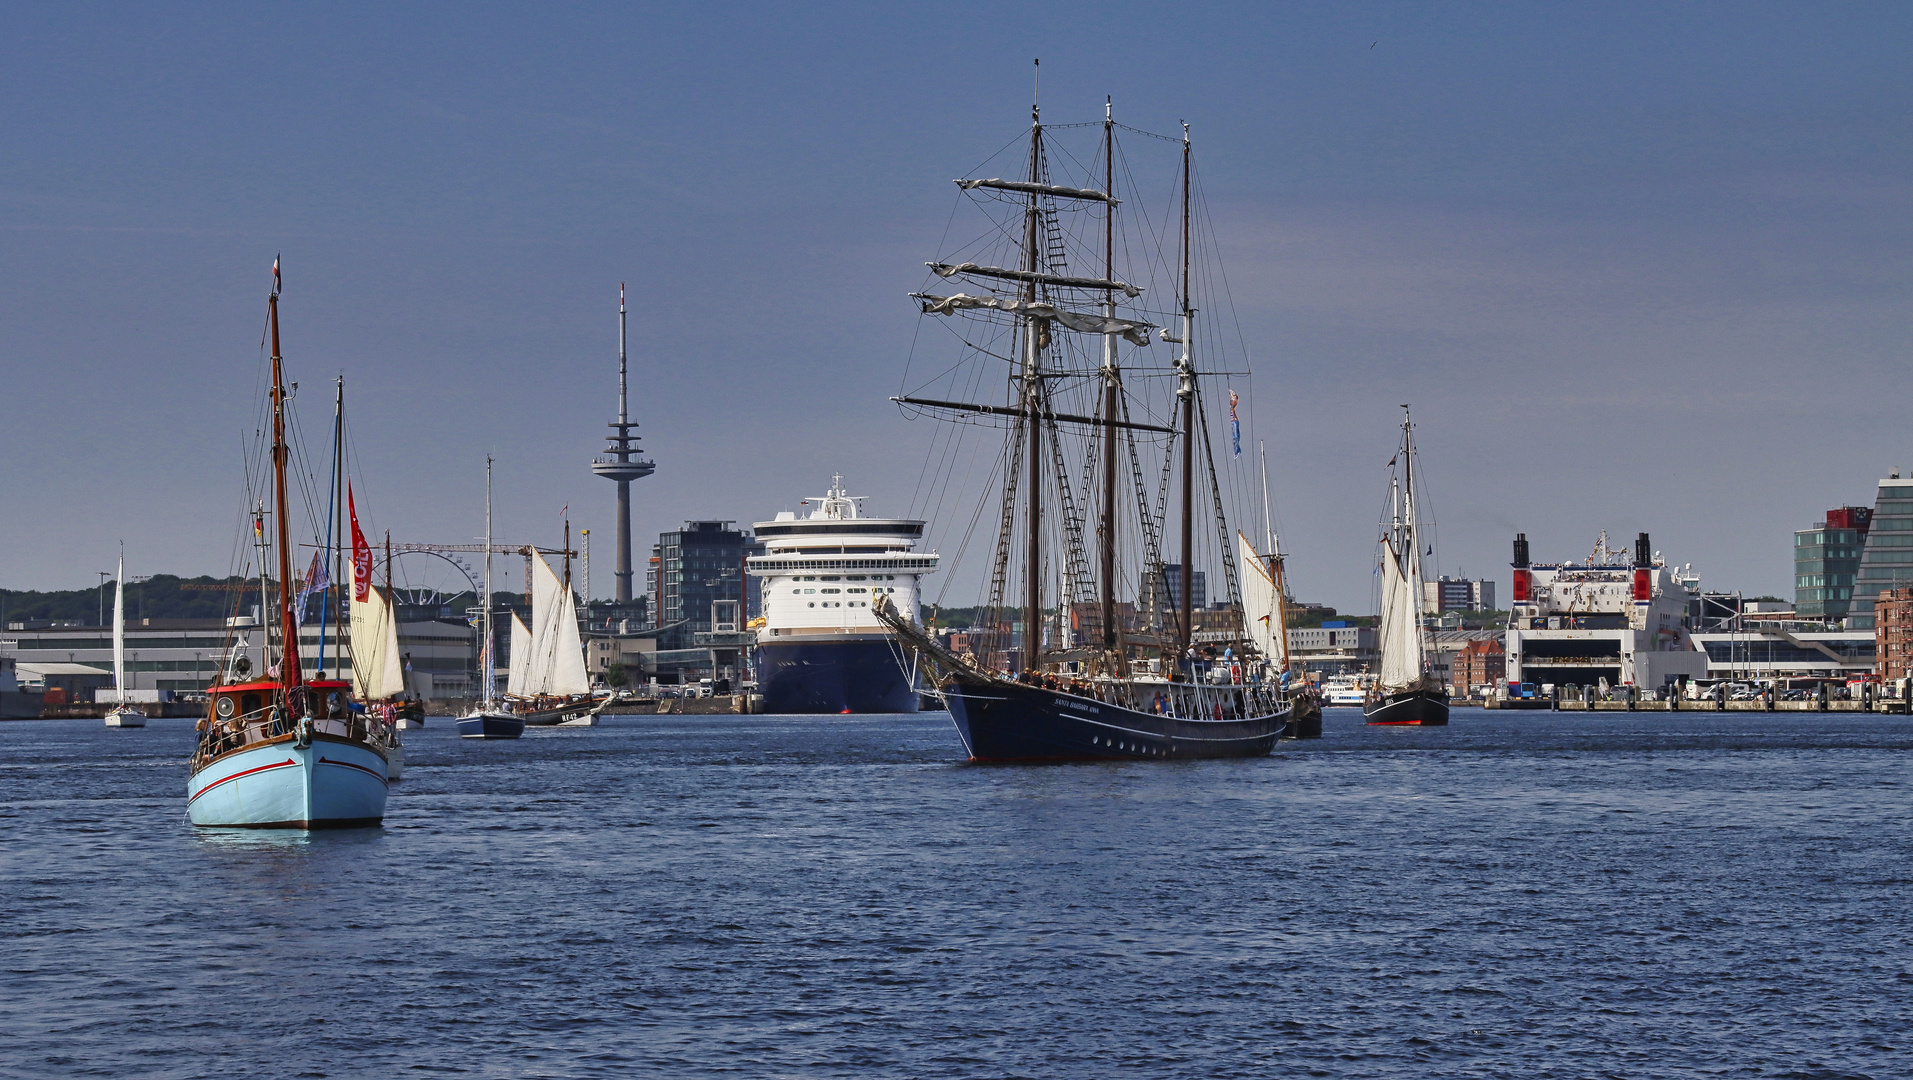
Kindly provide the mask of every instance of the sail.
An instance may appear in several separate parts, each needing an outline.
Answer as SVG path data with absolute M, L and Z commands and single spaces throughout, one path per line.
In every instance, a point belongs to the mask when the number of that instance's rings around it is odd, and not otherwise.
M 1242 568 L 1241 583 L 1245 629 L 1251 643 L 1271 665 L 1279 665 L 1285 654 L 1277 638 L 1282 626 L 1281 599 L 1266 558 L 1257 552 L 1246 536 L 1238 532 L 1238 559 Z
M 1383 688 L 1400 689 L 1413 683 L 1422 676 L 1422 663 L 1418 607 L 1414 589 L 1406 576 L 1402 557 L 1389 542 L 1384 542 L 1381 572 L 1382 578 L 1382 605 L 1379 647 L 1381 655 L 1379 678 Z
M 585 670 L 574 595 L 568 586 L 561 582 L 541 555 L 533 558 L 532 623 L 531 659 L 527 673 L 528 694 L 571 695 L 589 693 L 589 683 Z
M 350 627 L 354 692 L 360 699 L 370 701 L 400 696 L 406 691 L 397 640 L 396 620 L 388 597 L 377 588 L 367 588 L 365 601 L 354 597 L 351 605 Z
M 121 557 L 116 575 L 116 582 L 113 621 L 113 658 L 114 682 L 116 700 L 125 700 L 125 635 L 123 593 L 123 557 Z
M 1044 301 L 1026 301 L 1004 298 L 993 295 L 977 296 L 961 293 L 946 297 L 925 293 L 916 293 L 911 296 L 920 301 L 925 314 L 948 315 L 963 309 L 988 309 L 1052 320 L 1070 330 L 1096 334 L 1120 334 L 1134 345 L 1145 346 L 1150 344 L 1149 330 L 1155 327 L 1151 323 L 1102 315 L 1074 312 Z
M 532 633 L 514 611 L 511 616 L 509 642 L 509 664 L 507 677 L 506 694 L 514 696 L 529 696 L 528 669 L 532 659 Z

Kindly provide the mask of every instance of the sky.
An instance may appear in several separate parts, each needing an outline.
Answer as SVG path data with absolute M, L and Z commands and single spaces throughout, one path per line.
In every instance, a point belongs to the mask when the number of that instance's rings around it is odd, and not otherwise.
M 595 593 L 609 595 L 614 486 L 588 473 L 615 408 L 617 285 L 630 287 L 632 412 L 658 473 L 633 485 L 636 550 L 687 518 L 766 519 L 842 475 L 873 513 L 908 512 L 930 434 L 893 406 L 920 317 L 909 300 L 951 214 L 951 181 L 1025 130 L 1037 56 L 1046 121 L 1098 121 L 1106 94 L 1125 123 L 1163 133 L 1192 123 L 1210 212 L 1253 368 L 1254 413 L 1299 598 L 1369 611 L 1375 526 L 1402 402 L 1413 402 L 1443 573 L 1506 578 L 1511 536 L 1524 531 L 1540 561 L 1585 557 L 1602 528 L 1620 545 L 1640 531 L 1710 588 L 1791 596 L 1791 531 L 1846 503 L 1871 503 L 1875 479 L 1913 464 L 1906 419 L 1913 222 L 1913 7 L 1889 4 L 1082 4 L 1078 5 L 8 5 L 0 11 L 0 504 L 0 587 L 90 587 L 125 540 L 129 573 L 227 573 L 244 508 L 243 450 L 259 419 L 260 336 L 272 257 L 284 255 L 283 346 L 308 456 L 324 458 L 334 377 L 346 377 L 355 489 L 367 530 L 401 540 L 470 543 L 484 531 L 484 457 L 495 456 L 496 535 L 505 542 L 559 543 L 562 509 L 593 535 Z M 968 521 L 945 515 L 930 541 L 951 552 Z

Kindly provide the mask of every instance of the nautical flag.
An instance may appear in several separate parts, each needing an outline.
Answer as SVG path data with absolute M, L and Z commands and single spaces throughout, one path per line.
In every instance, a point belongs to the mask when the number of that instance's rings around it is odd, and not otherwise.
M 276 253 L 272 268 L 272 273 L 274 281 L 273 291 L 276 296 L 280 291 L 281 285 L 280 259 Z
M 1236 392 L 1231 390 L 1229 394 L 1233 451 L 1233 456 L 1241 457 L 1241 446 L 1239 420 L 1237 414 L 1237 407 L 1238 397 Z
M 371 550 L 363 535 L 357 518 L 352 489 L 348 483 L 348 508 L 352 534 L 354 599 L 359 602 L 368 602 L 372 581 L 372 557 Z
M 255 538 L 255 542 L 263 544 L 264 540 L 263 535 L 263 514 L 256 514 L 254 520 Z
M 307 599 L 330 584 L 322 553 L 315 550 L 311 567 L 305 577 L 300 590 L 295 611 L 295 624 L 303 627 Z

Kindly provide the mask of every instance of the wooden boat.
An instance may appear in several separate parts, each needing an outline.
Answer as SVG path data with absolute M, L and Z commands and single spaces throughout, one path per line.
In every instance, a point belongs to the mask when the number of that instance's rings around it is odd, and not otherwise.
M 276 663 L 267 664 L 268 678 L 247 680 L 244 660 L 208 690 L 208 708 L 191 761 L 187 790 L 189 819 L 197 826 L 314 829 L 379 825 L 384 815 L 389 785 L 388 754 L 395 744 L 392 729 L 352 700 L 350 683 L 338 680 L 308 681 L 302 671 L 291 569 L 287 487 L 286 398 L 278 318 L 279 277 L 277 260 L 268 307 L 271 347 L 272 481 L 275 512 L 272 545 L 281 585 L 265 630 L 265 649 L 270 657 L 275 629 L 278 641 Z M 256 524 L 262 596 L 270 596 L 266 572 L 268 544 L 264 529 Z

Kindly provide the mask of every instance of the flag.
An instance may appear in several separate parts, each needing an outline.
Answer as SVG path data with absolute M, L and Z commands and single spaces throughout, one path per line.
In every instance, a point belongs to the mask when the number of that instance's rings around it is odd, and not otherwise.
M 1233 451 L 1233 456 L 1240 457 L 1242 452 L 1241 447 L 1239 420 L 1237 414 L 1237 407 L 1238 397 L 1236 392 L 1231 390 L 1229 394 Z
M 322 552 L 315 551 L 312 562 L 299 591 L 295 613 L 295 624 L 302 627 L 308 599 L 330 584 L 323 558 Z
M 263 533 L 263 514 L 256 514 L 254 519 L 255 541 L 257 543 L 263 544 L 264 540 Z
M 362 533 L 356 512 L 352 489 L 348 483 L 348 510 L 351 524 L 354 598 L 357 602 L 368 602 L 372 580 L 372 555 L 371 550 Z
M 280 258 L 276 254 L 272 265 L 273 285 L 273 292 L 276 296 L 281 290 Z

